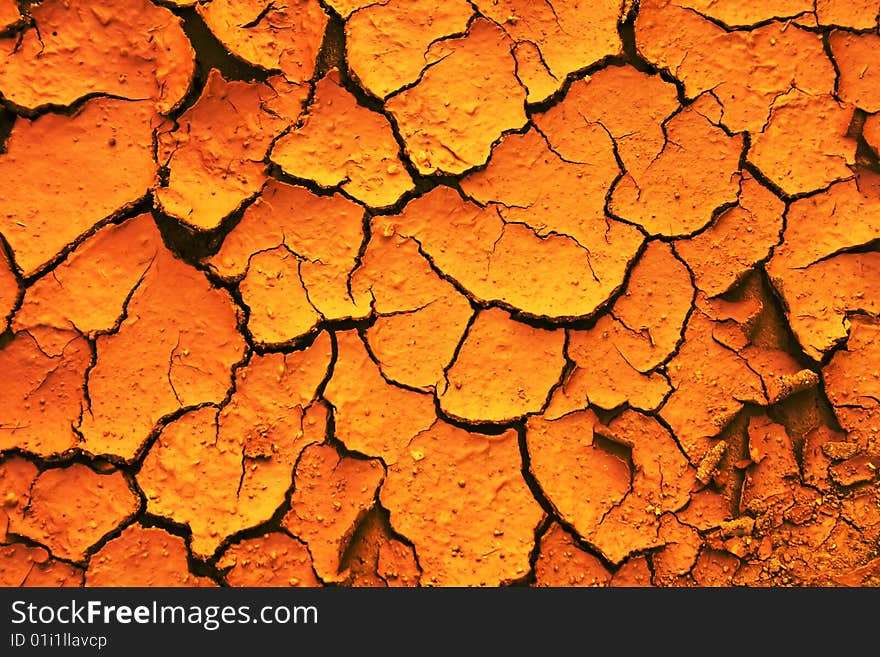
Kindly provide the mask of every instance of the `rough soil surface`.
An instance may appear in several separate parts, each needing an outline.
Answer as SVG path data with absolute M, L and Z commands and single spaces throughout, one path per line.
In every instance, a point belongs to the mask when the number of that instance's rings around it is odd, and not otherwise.
M 52 106 L 62 109 L 90 96 L 102 95 L 131 100 L 149 100 L 159 112 L 170 113 L 180 106 L 189 91 L 195 68 L 195 52 L 184 31 L 181 19 L 168 9 L 146 0 L 48 0 L 41 3 L 29 3 L 27 21 L 22 29 L 9 32 L 0 41 L 4 65 L 0 70 L 0 92 L 8 102 L 24 111 L 33 111 Z M 8 26 L 17 20 L 5 1 L 0 11 L 0 26 Z M 149 38 L 141 37 L 146 30 Z
M 268 105 L 282 94 L 293 94 L 299 101 L 305 98 L 306 89 L 281 87 L 281 92 L 272 87 L 271 80 L 265 83 L 253 83 L 225 80 L 219 71 L 212 69 L 200 98 L 178 118 L 174 125 L 167 125 L 157 132 L 157 158 L 165 173 L 157 179 L 154 196 L 157 209 L 199 230 L 216 229 L 224 219 L 258 194 L 266 180 L 265 156 L 272 144 L 298 116 L 298 112 L 290 116 L 280 115 Z
M 577 237 L 555 230 L 553 224 L 544 224 L 541 212 L 512 212 L 528 218 L 537 228 L 518 221 L 505 221 L 506 206 L 494 203 L 483 206 L 464 199 L 451 188 L 440 186 L 406 204 L 399 215 L 392 216 L 387 231 L 412 239 L 439 272 L 480 303 L 493 303 L 529 316 L 546 320 L 561 320 L 590 317 L 622 286 L 628 268 L 635 259 L 644 241 L 644 235 L 631 225 L 607 217 L 594 222 L 589 221 L 589 206 L 582 206 L 584 217 L 548 214 L 548 219 L 575 233 Z M 522 183 L 523 171 L 514 170 L 511 181 L 499 180 L 496 184 L 508 186 L 519 196 L 534 194 L 536 190 L 524 190 L 513 183 Z M 464 188 L 474 193 L 483 182 L 471 182 L 465 177 Z M 546 173 L 549 187 L 555 184 L 552 170 Z M 609 243 L 615 248 L 606 251 Z
M 359 105 L 356 98 L 342 87 L 338 70 L 334 69 L 315 85 L 315 94 L 300 123 L 277 141 L 272 151 L 272 160 L 288 175 L 313 181 L 324 188 L 340 188 L 369 207 L 391 207 L 412 187 L 412 180 L 398 156 L 399 147 L 394 138 L 389 120 L 384 116 Z
M 640 226 L 651 235 L 674 236 L 693 234 L 707 227 L 712 221 L 716 210 L 736 201 L 740 188 L 739 162 L 743 144 L 741 135 L 730 136 L 700 109 L 717 110 L 717 103 L 709 96 L 701 96 L 697 101 L 662 124 L 665 140 L 660 150 L 652 154 L 650 164 L 641 172 L 628 171 L 614 188 L 608 210 L 615 216 Z
M 204 406 L 184 414 L 164 428 L 144 460 L 136 479 L 146 495 L 148 511 L 189 525 L 192 529 L 192 549 L 196 554 L 211 555 L 228 536 L 267 521 L 284 502 L 291 484 L 292 472 L 303 449 L 309 444 L 323 440 L 326 429 L 326 415 L 323 406 L 315 402 L 316 391 L 326 377 L 331 355 L 330 338 L 325 332 L 306 350 L 288 354 L 276 353 L 252 357 L 249 363 L 237 370 L 234 393 L 218 405 Z
M 578 0 L 556 0 L 552 2 L 529 2 L 521 0 L 475 0 L 474 7 L 486 17 L 500 25 L 515 43 L 514 54 L 517 61 L 517 77 L 529 92 L 528 102 L 540 102 L 561 87 L 568 75 L 597 63 L 606 57 L 621 54 L 622 46 L 616 23 L 621 19 L 622 4 L 616 0 L 602 0 L 590 3 L 588 11 Z M 549 84 L 545 81 L 549 76 L 554 82 Z
M 385 107 L 398 126 L 406 154 L 420 174 L 446 173 L 455 175 L 484 164 L 490 155 L 493 143 L 507 131 L 521 129 L 528 121 L 523 107 L 526 91 L 516 76 L 516 63 L 511 50 L 514 41 L 499 27 L 482 17 L 472 22 L 465 36 L 435 41 L 424 55 L 425 64 L 416 84 L 406 88 L 386 101 Z
M 305 544 L 300 540 L 282 532 L 272 532 L 261 536 L 234 543 L 225 551 L 217 562 L 217 566 L 224 574 L 224 581 L 231 586 L 285 587 L 298 586 L 304 587 L 319 586 L 320 582 L 314 573 L 311 556 Z
M 874 0 L 655 0 L 594 2 L 506 0 L 245 0 L 0 0 L 0 582 L 0 586 L 218 586 L 869 587 L 880 583 L 880 8 Z
M 384 469 L 379 459 L 358 459 L 340 456 L 334 448 L 326 445 L 316 445 L 306 448 L 298 461 L 294 476 L 294 490 L 290 500 L 290 510 L 281 522 L 286 529 L 306 542 L 317 574 L 324 581 L 336 581 L 343 578 L 342 569 L 343 556 L 350 543 L 356 527 L 373 506 L 377 491 L 384 478 Z
M 536 529 L 544 514 L 524 479 L 516 432 L 512 429 L 495 436 L 474 434 L 437 420 L 431 428 L 418 434 L 409 443 L 407 452 L 388 471 L 378 500 L 390 513 L 391 526 L 412 542 L 422 570 L 421 584 L 437 586 L 494 586 L 522 579 L 527 575 Z
M 5 30 L 13 26 L 23 18 L 17 0 L 0 0 L 0 29 Z
M 416 242 L 395 233 L 393 221 L 383 215 L 372 218 L 370 229 L 372 237 L 352 278 L 352 292 L 356 297 L 369 296 L 376 320 L 365 332 L 366 341 L 386 380 L 405 386 L 427 390 L 443 380 L 444 371 L 451 362 L 474 314 L 468 298 L 435 272 L 430 263 L 421 253 Z
M 417 81 L 425 69 L 428 50 L 434 43 L 466 32 L 474 11 L 472 4 L 466 0 L 450 0 L 440 3 L 429 0 L 389 0 L 381 3 L 366 2 L 347 18 L 345 25 L 346 45 L 346 60 L 352 74 L 364 89 L 375 96 L 383 99 Z M 344 15 L 343 2 L 336 1 L 328 3 Z
M 71 114 L 47 113 L 32 119 L 23 117 L 16 120 L 0 154 L 0 176 L 4 181 L 0 229 L 22 274 L 29 278 L 39 273 L 98 225 L 127 212 L 145 197 L 157 173 L 153 142 L 160 120 L 150 102 L 98 97 L 79 105 Z
M 197 11 L 213 34 L 233 55 L 254 66 L 271 71 L 279 70 L 288 81 L 295 83 L 309 82 L 314 74 L 317 56 L 323 40 L 328 18 L 318 0 L 294 0 L 279 5 L 261 0 L 213 0 L 209 3 L 197 3 Z
M 75 463 L 68 466 L 53 468 L 35 474 L 26 491 L 7 512 L 7 540 L 11 535 L 20 536 L 45 546 L 56 558 L 82 562 L 90 549 L 94 548 L 104 537 L 133 516 L 139 507 L 139 501 L 124 473 L 117 470 L 98 472 L 83 464 Z M 16 496 L 14 491 L 6 496 L 7 504 L 11 496 Z
M 188 567 L 188 551 L 183 538 L 170 534 L 159 528 L 130 525 L 117 537 L 108 542 L 92 556 L 84 586 L 144 587 L 157 586 L 165 587 L 208 586 L 214 585 L 210 579 L 190 574 Z
M 275 249 L 278 258 L 288 252 L 292 258 L 287 267 L 296 264 L 301 285 L 311 305 L 323 320 L 361 319 L 370 314 L 368 295 L 353 296 L 350 284 L 364 241 L 364 208 L 340 194 L 318 195 L 301 186 L 290 185 L 273 179 L 268 182 L 257 200 L 247 207 L 240 220 L 228 234 L 218 252 L 206 260 L 209 270 L 228 283 L 239 281 L 244 304 L 259 317 L 264 314 L 271 320 L 274 311 L 272 305 L 264 306 L 274 296 L 271 289 L 257 283 L 251 287 L 256 298 L 246 292 L 254 256 Z M 262 276 L 256 267 L 253 273 Z M 278 310 L 287 311 L 283 304 Z

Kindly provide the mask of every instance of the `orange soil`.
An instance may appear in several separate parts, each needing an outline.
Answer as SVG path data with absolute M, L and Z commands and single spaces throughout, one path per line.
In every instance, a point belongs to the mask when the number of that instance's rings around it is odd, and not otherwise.
M 0 1 L 0 498 L 0 586 L 875 586 L 880 584 L 880 74 L 877 0 L 484 1 L 220 0 L 47 0 L 37 3 Z

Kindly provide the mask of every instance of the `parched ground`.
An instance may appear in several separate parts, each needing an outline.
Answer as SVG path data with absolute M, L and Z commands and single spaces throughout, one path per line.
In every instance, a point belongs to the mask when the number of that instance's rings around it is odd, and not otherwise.
M 875 0 L 446 0 L 0 0 L 0 586 L 880 586 L 880 3 Z

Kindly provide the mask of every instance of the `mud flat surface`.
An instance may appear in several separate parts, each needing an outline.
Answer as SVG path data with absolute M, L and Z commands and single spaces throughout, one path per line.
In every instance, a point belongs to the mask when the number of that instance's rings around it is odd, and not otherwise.
M 0 586 L 455 586 L 860 587 L 880 585 L 880 42 L 877 2 L 790 0 L 492 1 L 356 0 L 0 0 Z

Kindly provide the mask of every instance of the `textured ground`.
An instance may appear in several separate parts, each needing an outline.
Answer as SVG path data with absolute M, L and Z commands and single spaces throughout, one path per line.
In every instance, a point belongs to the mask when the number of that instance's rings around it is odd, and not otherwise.
M 543 0 L 205 0 L 0 0 L 0 585 L 536 586 L 876 586 L 880 584 L 880 43 L 877 0 Z

